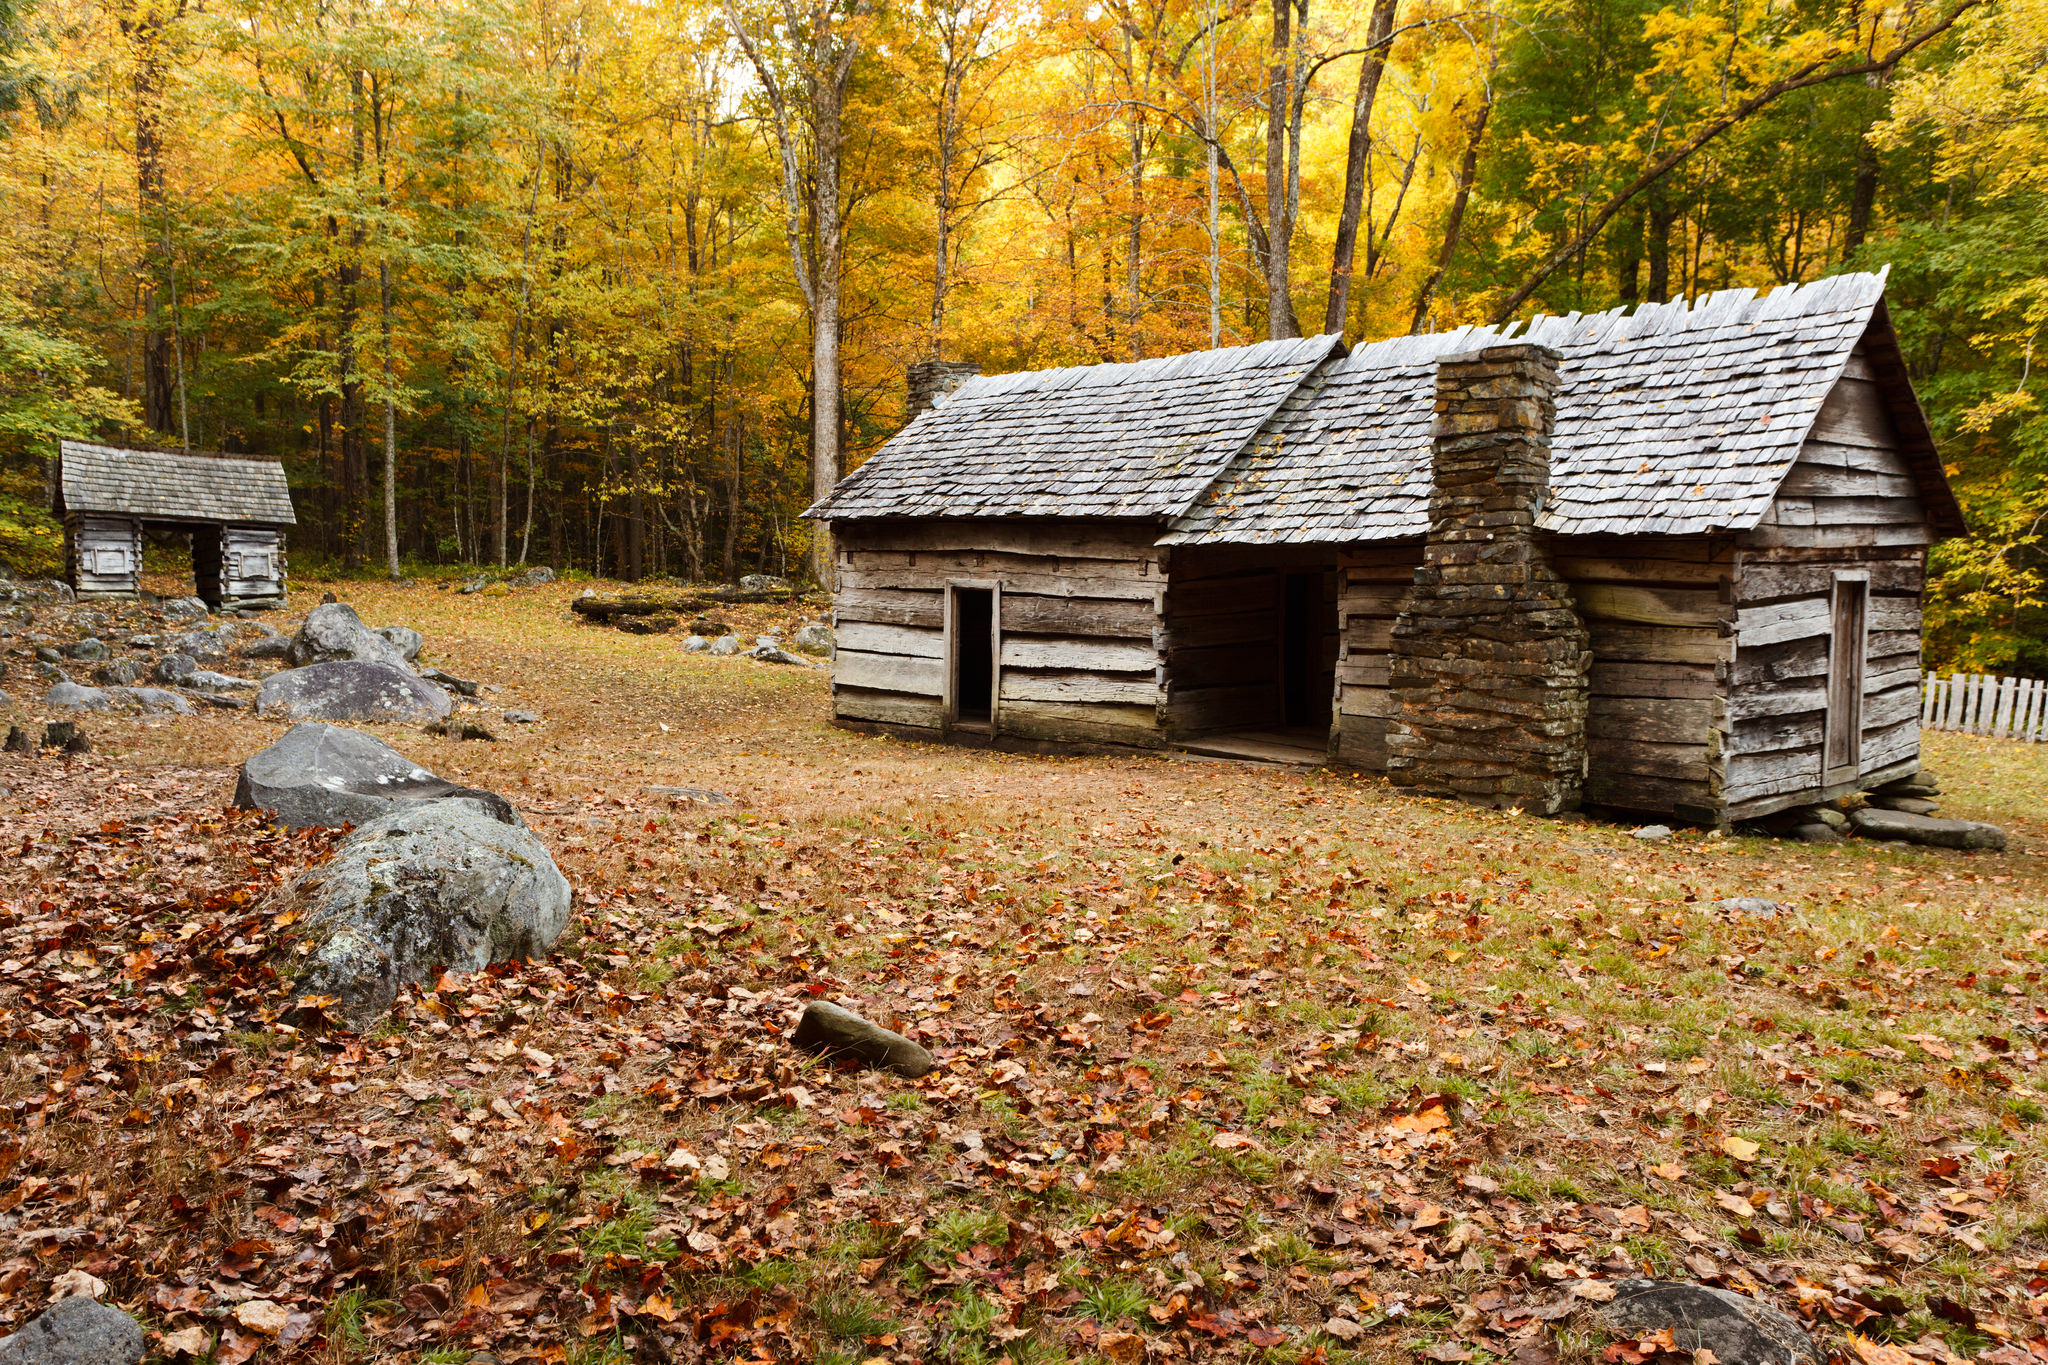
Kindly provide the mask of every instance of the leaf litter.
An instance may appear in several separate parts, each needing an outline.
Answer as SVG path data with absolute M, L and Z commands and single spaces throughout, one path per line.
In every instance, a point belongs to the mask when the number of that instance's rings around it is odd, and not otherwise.
M 1622 829 L 1463 811 L 1358 779 L 1128 759 L 969 754 L 830 730 L 821 677 L 677 655 L 672 642 L 574 628 L 557 593 L 466 600 L 356 588 L 368 619 L 407 619 L 457 664 L 544 708 L 548 724 L 490 747 L 386 733 L 427 765 L 513 796 L 577 887 L 575 923 L 552 955 L 411 991 L 371 1037 L 333 1032 L 278 972 L 292 876 L 328 855 L 329 833 L 286 834 L 224 806 L 234 765 L 279 728 L 231 713 L 155 722 L 95 719 L 95 755 L 7 757 L 0 818 L 0 1019 L 9 1041 L 0 1101 L 0 1316 L 18 1326 L 73 1275 L 142 1316 L 164 1358 L 987 1360 L 1408 1357 L 1541 1363 L 1584 1355 L 1613 1280 L 1650 1273 L 1754 1294 L 1803 1319 L 1830 1352 L 1874 1364 L 2048 1361 L 2048 1223 L 2039 1191 L 2041 871 L 2032 853 L 1959 856 L 1699 838 L 1637 846 Z M 816 1062 L 784 1041 L 804 1001 L 827 995 L 919 1040 L 941 1065 L 917 1083 Z M 1628 1365 L 1679 1349 L 1651 1336 L 1594 1351 Z M 1775 897 L 1787 912 L 1764 922 L 1716 905 L 1730 895 Z M 648 794 L 664 784 L 730 790 L 732 809 Z M 1967 777 L 1973 751 L 1943 736 L 1946 768 Z

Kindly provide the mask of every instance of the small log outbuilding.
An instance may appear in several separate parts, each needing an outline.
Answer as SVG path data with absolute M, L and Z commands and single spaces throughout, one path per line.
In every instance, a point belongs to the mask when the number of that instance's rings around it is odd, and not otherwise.
M 67 581 L 80 598 L 133 598 L 139 592 L 144 528 L 190 532 L 196 594 L 215 610 L 284 606 L 287 590 L 284 530 L 297 522 L 283 468 L 277 461 L 117 448 L 65 440 L 53 478 L 53 508 L 64 526 Z
M 1916 769 L 1925 551 L 1963 525 L 1885 310 L 1883 276 L 1857 273 L 1771 292 L 1729 291 L 1694 301 L 1346 346 L 1327 335 L 1141 362 L 969 379 L 910 424 L 809 513 L 832 523 L 836 563 L 834 710 L 841 722 L 980 744 L 1094 744 L 1330 759 L 1473 802 L 1551 812 L 1585 802 L 1717 825 L 1866 788 Z

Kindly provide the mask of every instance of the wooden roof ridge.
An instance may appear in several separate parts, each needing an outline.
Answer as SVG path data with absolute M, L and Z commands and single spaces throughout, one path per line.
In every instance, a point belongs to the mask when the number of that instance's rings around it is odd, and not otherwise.
M 1019 394 L 1042 393 L 1081 387 L 1112 387 L 1142 380 L 1218 374 L 1234 370 L 1284 365 L 1322 356 L 1331 338 L 1321 336 L 1276 340 L 1140 360 L 976 376 L 963 383 L 944 399 L 944 405 L 976 402 Z

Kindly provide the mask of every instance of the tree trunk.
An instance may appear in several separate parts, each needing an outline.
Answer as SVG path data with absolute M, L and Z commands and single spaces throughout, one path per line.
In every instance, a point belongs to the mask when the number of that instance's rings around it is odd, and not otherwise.
M 1670 231 L 1679 216 L 1678 209 L 1669 206 L 1661 186 L 1651 199 L 1646 211 L 1647 236 L 1645 244 L 1648 268 L 1648 277 L 1645 295 L 1649 302 L 1666 303 L 1670 297 Z
M 1866 132 L 1858 140 L 1847 222 L 1843 239 L 1843 261 L 1848 262 L 1867 239 L 1879 188 L 1880 163 L 1877 151 Z
M 165 310 L 170 269 L 169 216 L 164 163 L 163 105 L 165 70 L 162 42 L 169 17 L 165 0 L 144 0 L 122 24 L 135 46 L 133 82 L 138 225 L 142 245 L 144 417 L 151 429 L 167 435 L 175 430 L 176 421 L 171 328 Z
M 389 264 L 387 260 L 379 260 L 380 314 L 383 354 L 382 361 L 384 438 L 383 513 L 386 564 L 388 576 L 396 581 L 401 575 L 397 521 L 396 436 L 391 310 L 392 302 Z
M 1346 330 L 1351 286 L 1371 148 L 1370 122 L 1386 60 L 1387 48 L 1394 22 L 1397 0 L 1375 0 L 1368 27 L 1368 49 L 1362 61 L 1347 147 L 1345 190 L 1333 247 L 1328 296 L 1323 332 L 1340 335 Z
M 1271 0 L 1272 30 L 1267 86 L 1266 187 L 1266 279 L 1269 340 L 1297 337 L 1301 334 L 1291 300 L 1291 241 L 1294 230 L 1289 135 L 1295 83 L 1300 75 L 1294 22 L 1298 5 L 1301 28 L 1306 28 L 1307 0 Z
M 1460 167 L 1456 191 L 1446 223 L 1444 236 L 1433 271 L 1419 292 L 1411 320 L 1410 333 L 1421 332 L 1437 287 L 1441 284 L 1455 253 L 1462 230 L 1462 222 L 1475 180 L 1480 149 L 1493 104 L 1492 86 L 1489 82 L 1482 96 L 1482 102 L 1467 123 L 1467 142 Z
M 1639 297 L 1645 223 L 1645 215 L 1639 211 L 1626 221 L 1619 246 L 1616 271 L 1618 299 L 1625 304 L 1634 304 Z

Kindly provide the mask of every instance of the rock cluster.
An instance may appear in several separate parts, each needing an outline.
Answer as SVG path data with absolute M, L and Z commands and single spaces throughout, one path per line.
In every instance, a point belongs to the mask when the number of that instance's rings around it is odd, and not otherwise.
M 1836 843 L 1850 836 L 1964 850 L 2003 850 L 2007 845 L 2006 833 L 1997 826 L 1975 821 L 1936 818 L 1941 792 L 1937 776 L 1923 768 L 1913 774 L 1887 782 L 1869 792 L 1861 803 L 1846 801 L 1847 810 L 1831 805 L 1807 805 L 1784 810 L 1759 822 L 1766 833 L 1807 843 Z
M 1547 490 L 1558 355 L 1544 346 L 1508 345 L 1445 358 L 1438 364 L 1432 445 L 1433 481 L 1425 556 L 1393 626 L 1389 683 L 1396 710 L 1388 735 L 1388 775 L 1395 783 L 1479 804 L 1551 814 L 1577 807 L 1585 773 L 1590 641 L 1567 584 L 1554 568 L 1536 518 Z

